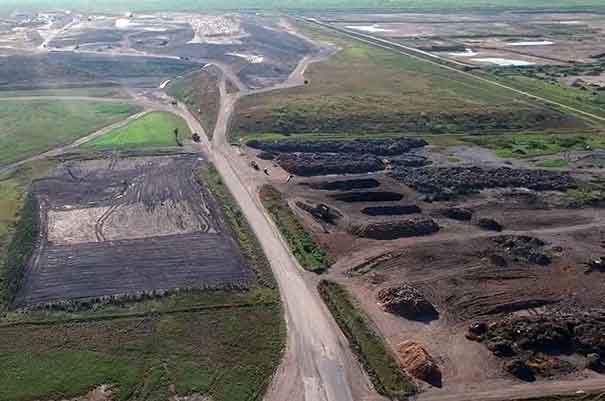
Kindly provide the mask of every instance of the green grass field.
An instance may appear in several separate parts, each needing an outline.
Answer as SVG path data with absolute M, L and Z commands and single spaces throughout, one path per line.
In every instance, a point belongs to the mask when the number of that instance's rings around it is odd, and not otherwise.
M 248 301 L 240 306 L 213 308 L 208 299 L 192 293 L 178 296 L 180 303 L 170 299 L 165 300 L 180 305 L 180 309 L 169 309 L 139 314 L 105 315 L 98 313 L 92 319 L 83 314 L 70 320 L 50 315 L 43 322 L 35 318 L 23 319 L 17 324 L 0 324 L 0 336 L 4 339 L 0 345 L 0 400 L 29 401 L 37 399 L 62 399 L 84 394 L 103 383 L 116 386 L 116 401 L 166 401 L 173 395 L 190 395 L 196 393 L 211 396 L 214 401 L 237 401 L 260 400 L 279 361 L 283 344 L 283 328 L 279 303 L 255 302 L 237 294 L 216 294 L 211 303 Z
M 132 122 L 105 135 L 83 145 L 83 148 L 103 149 L 106 148 L 133 148 L 156 147 L 166 147 L 177 146 L 177 142 L 173 130 L 178 129 L 179 141 L 183 142 L 185 138 L 191 138 L 191 133 L 185 121 L 180 117 L 168 112 L 152 112 Z
M 21 97 L 44 96 L 56 96 L 60 97 L 64 96 L 71 97 L 99 97 L 124 98 L 128 98 L 129 96 L 123 88 L 115 86 L 109 86 L 107 87 L 75 88 L 40 89 L 20 90 L 0 90 L 0 98 L 9 97 Z
M 584 150 L 605 149 L 605 136 L 601 133 L 596 133 L 561 135 L 547 133 L 539 134 L 532 134 L 496 135 L 489 135 L 478 137 L 472 137 L 468 136 L 461 139 L 467 142 L 494 150 L 497 156 L 504 158 L 529 158 L 539 156 L 551 155 L 573 150 Z M 561 162 L 558 162 L 559 165 L 553 165 L 551 160 L 550 165 L 544 167 L 562 167 Z
M 369 10 L 397 10 L 425 12 L 436 11 L 506 10 L 510 9 L 531 10 L 544 9 L 562 11 L 603 10 L 604 6 L 600 0 L 577 0 L 573 1 L 565 0 L 534 0 L 530 1 L 514 0 L 461 0 L 454 2 L 443 0 L 284 0 L 207 0 L 203 2 L 192 0 L 136 0 L 128 2 L 117 0 L 101 0 L 97 1 L 81 0 L 74 1 L 66 0 L 4 0 L 0 5 L 0 13 L 8 14 L 16 9 L 22 10 L 41 9 L 68 9 L 73 10 L 122 13 L 128 11 L 150 12 L 155 11 L 199 11 L 257 9 L 306 10 L 341 10 L 346 11 Z
M 403 133 L 430 134 L 504 132 L 531 130 L 580 128 L 586 124 L 573 116 L 561 115 L 543 106 L 518 101 L 519 96 L 512 91 L 483 82 L 472 77 L 453 73 L 436 65 L 358 42 L 307 24 L 298 23 L 299 30 L 316 39 L 335 44 L 343 50 L 324 62 L 311 65 L 306 72 L 307 85 L 282 91 L 245 97 L 237 107 L 233 127 L 233 139 L 253 133 L 277 133 L 290 135 L 304 133 L 342 133 L 365 134 Z
M 103 127 L 124 119 L 138 111 L 136 107 L 123 103 L 112 103 L 76 100 L 28 100 L 15 98 L 8 100 L 0 100 L 0 165 L 8 164 L 43 152 L 58 146 L 68 144 L 79 138 L 95 131 Z

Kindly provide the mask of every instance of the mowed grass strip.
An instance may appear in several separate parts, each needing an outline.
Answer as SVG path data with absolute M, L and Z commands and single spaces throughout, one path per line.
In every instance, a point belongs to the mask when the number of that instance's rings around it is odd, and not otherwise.
M 175 136 L 175 129 L 177 130 L 178 136 L 178 141 L 182 143 L 185 138 L 190 138 L 191 133 L 185 121 L 180 117 L 168 112 L 154 112 L 145 115 L 131 122 L 127 125 L 119 128 L 105 135 L 83 145 L 84 148 L 100 149 L 121 148 L 167 147 L 178 146 L 177 138 Z
M 43 152 L 58 146 L 69 144 L 77 139 L 114 123 L 125 119 L 138 111 L 137 107 L 124 103 L 103 102 L 75 100 L 30 100 L 14 98 L 7 100 L 0 100 L 0 166 L 12 163 Z
M 362 364 L 377 391 L 381 394 L 395 400 L 403 400 L 416 392 L 416 387 L 412 380 L 403 371 L 368 318 L 356 303 L 351 294 L 341 285 L 332 281 L 322 280 L 318 286 L 319 293 L 341 329 L 348 339 L 352 349 Z
M 85 394 L 91 389 L 103 384 L 116 385 L 115 401 L 165 401 L 175 394 L 186 395 L 197 393 L 209 396 L 215 401 L 245 401 L 261 399 L 275 369 L 279 363 L 283 342 L 280 305 L 265 305 L 169 314 L 151 313 L 144 317 L 24 326 L 0 327 L 0 336 L 3 340 L 0 345 L 0 400 L 29 401 L 36 399 L 63 399 Z
M 282 195 L 277 189 L 269 185 L 264 185 L 260 191 L 260 199 L 288 244 L 290 249 L 304 269 L 318 273 L 325 271 L 329 266 L 331 262 L 327 252 L 315 241 L 311 235 L 305 228 L 299 218 L 295 215 Z

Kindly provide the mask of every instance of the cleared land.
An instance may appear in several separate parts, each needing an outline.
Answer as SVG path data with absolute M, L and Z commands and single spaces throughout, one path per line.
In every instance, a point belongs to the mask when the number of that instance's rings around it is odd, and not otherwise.
M 136 107 L 128 104 L 87 101 L 53 100 L 20 100 L 15 98 L 10 100 L 0 100 L 0 121 L 2 121 L 2 130 L 0 134 L 0 159 L 2 164 L 8 164 L 45 151 L 57 146 L 72 142 L 78 138 L 95 131 L 103 127 L 124 119 L 138 111 Z
M 112 149 L 155 147 L 165 147 L 176 146 L 180 143 L 182 144 L 185 138 L 189 139 L 191 135 L 189 128 L 183 119 L 171 113 L 163 112 L 155 112 L 146 115 L 132 122 L 126 126 L 117 129 L 84 145 L 85 148 L 103 149 L 114 148 Z
M 324 62 L 311 65 L 305 75 L 309 85 L 270 94 L 261 94 L 244 98 L 237 109 L 234 122 L 234 135 L 241 136 L 251 133 L 272 133 L 293 134 L 316 133 L 403 133 L 470 133 L 474 131 L 486 131 L 539 130 L 548 128 L 565 129 L 583 127 L 585 123 L 575 118 L 543 107 L 529 104 L 508 90 L 492 86 L 467 76 L 454 74 L 435 65 L 342 38 L 314 28 L 304 27 L 304 32 L 322 41 L 328 41 L 342 48 L 341 52 Z
M 123 296 L 146 292 L 153 292 L 187 288 L 248 287 L 254 275 L 245 265 L 237 246 L 225 230 L 224 220 L 213 198 L 195 178 L 194 173 L 200 163 L 195 154 L 169 157 L 94 160 L 77 163 L 69 162 L 59 167 L 52 176 L 34 182 L 33 192 L 42 205 L 41 230 L 44 234 L 38 246 L 37 255 L 25 272 L 22 286 L 16 300 L 17 306 L 31 306 L 57 302 L 63 300 Z

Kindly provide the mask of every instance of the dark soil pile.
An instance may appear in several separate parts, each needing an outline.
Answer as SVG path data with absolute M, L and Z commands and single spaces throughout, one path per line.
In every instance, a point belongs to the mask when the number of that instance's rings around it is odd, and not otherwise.
M 362 202 L 384 202 L 399 201 L 403 199 L 403 195 L 399 193 L 386 191 L 370 191 L 366 192 L 349 192 L 338 194 L 330 195 L 335 200 L 349 203 Z
M 438 313 L 434 306 L 417 290 L 414 287 L 404 284 L 398 287 L 385 288 L 379 291 L 377 295 L 378 302 L 381 308 L 388 312 L 405 317 L 405 318 L 415 320 L 432 320 L 438 317 Z
M 545 243 L 541 240 L 537 238 L 528 236 L 503 235 L 492 239 L 498 248 L 500 254 L 516 262 L 520 260 L 527 262 L 544 266 L 551 263 L 551 257 L 544 251 Z
M 493 219 L 489 218 L 481 218 L 477 220 L 476 224 L 481 228 L 485 230 L 494 231 L 495 231 L 499 232 L 503 230 L 503 226 L 497 221 Z
M 361 210 L 362 213 L 371 216 L 380 216 L 399 215 L 418 214 L 422 212 L 420 208 L 416 205 L 403 205 L 399 206 L 381 206 L 367 207 Z
M 463 194 L 487 188 L 502 188 L 515 187 L 526 188 L 540 191 L 547 190 L 565 190 L 575 186 L 575 182 L 569 174 L 557 171 L 514 169 L 503 167 L 490 169 L 474 166 L 476 167 L 425 167 L 408 169 L 400 168 L 394 169 L 391 175 L 395 178 L 423 193 L 436 193 Z
M 301 176 L 310 176 L 336 174 L 350 174 L 374 172 L 383 170 L 385 167 L 383 161 L 376 156 L 368 155 L 332 154 L 324 153 L 283 153 L 278 156 L 277 160 L 280 166 L 290 173 Z
M 473 216 L 473 211 L 469 209 L 461 208 L 457 208 L 453 207 L 453 208 L 444 209 L 441 213 L 442 215 L 451 219 L 462 221 L 470 221 Z
M 407 237 L 431 235 L 440 229 L 439 225 L 433 220 L 429 218 L 410 218 L 395 220 L 367 222 L 366 223 L 352 224 L 349 228 L 350 233 L 357 236 L 367 238 L 379 240 L 391 240 L 399 238 Z
M 384 156 L 393 156 L 402 154 L 416 148 L 424 147 L 429 144 L 425 140 L 413 138 L 403 138 L 399 139 L 369 140 L 341 141 L 317 141 L 313 142 L 291 141 L 265 142 L 257 140 L 251 140 L 246 144 L 253 148 L 275 153 L 336 153 L 359 154 L 370 154 Z
M 507 362 L 505 368 L 514 375 L 524 380 L 532 380 L 535 375 L 548 376 L 558 373 L 567 373 L 576 368 L 565 362 L 553 356 L 561 354 L 579 354 L 587 357 L 586 367 L 602 366 L 600 359 L 605 353 L 605 311 L 593 309 L 585 312 L 550 313 L 528 316 L 514 316 L 501 320 L 488 323 L 473 323 L 469 328 L 467 338 L 483 342 L 496 356 L 505 357 L 514 357 L 514 360 Z
M 333 191 L 344 191 L 358 189 L 369 189 L 376 188 L 380 186 L 380 182 L 375 179 L 368 178 L 370 179 L 352 179 L 348 180 L 326 181 L 321 182 L 317 183 L 313 183 L 309 184 L 310 187 L 315 189 Z

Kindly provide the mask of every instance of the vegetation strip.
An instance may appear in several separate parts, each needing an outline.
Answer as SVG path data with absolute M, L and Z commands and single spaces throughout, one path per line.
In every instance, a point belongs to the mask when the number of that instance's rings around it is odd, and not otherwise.
M 278 190 L 271 186 L 265 185 L 260 189 L 260 197 L 263 204 L 272 217 L 275 223 L 287 242 L 291 250 L 303 268 L 316 273 L 320 273 L 326 270 L 330 264 L 330 260 L 328 254 L 316 242 L 300 221 L 298 217 L 294 214 L 281 194 Z
M 3 269 L 2 274 L 3 284 L 5 288 L 4 295 L 4 302 L 9 305 L 14 299 L 21 285 L 25 271 L 25 267 L 33 253 L 39 232 L 38 201 L 33 195 L 29 194 L 26 199 L 13 237 L 8 247 Z
M 334 282 L 323 280 L 318 285 L 319 293 L 338 324 L 348 339 L 352 349 L 368 374 L 374 386 L 379 393 L 392 399 L 400 400 L 405 399 L 416 392 L 416 387 L 410 378 L 402 371 L 394 357 L 387 349 L 383 340 L 372 326 L 368 319 L 358 306 L 344 287 Z
M 250 266 L 255 272 L 260 285 L 273 289 L 277 288 L 277 284 L 273 275 L 270 264 L 249 223 L 233 197 L 223 182 L 218 172 L 214 166 L 209 165 L 199 170 L 197 177 L 200 181 L 202 185 L 206 185 L 219 202 L 227 219 L 229 225 L 233 231 L 234 236 L 237 240 L 244 255 Z
M 251 302 L 228 304 L 217 304 L 193 306 L 184 308 L 177 308 L 165 310 L 146 312 L 139 312 L 119 314 L 109 314 L 96 316 L 80 317 L 64 319 L 46 320 L 38 320 L 22 321 L 0 324 L 0 328 L 22 326 L 41 326 L 61 324 L 72 323 L 77 323 L 114 320 L 155 316 L 167 315 L 184 313 L 209 311 L 222 309 L 245 308 L 251 308 L 259 306 L 269 306 L 278 304 L 271 300 L 267 302 Z

